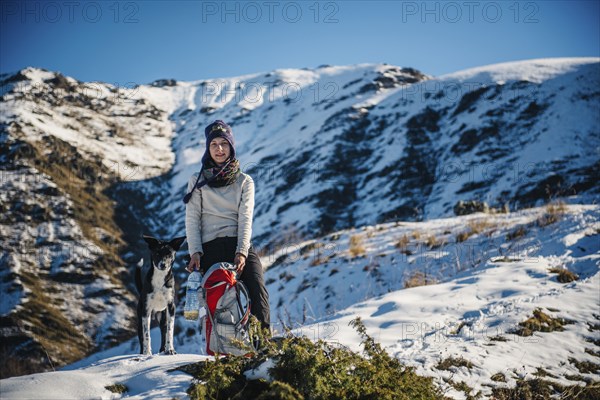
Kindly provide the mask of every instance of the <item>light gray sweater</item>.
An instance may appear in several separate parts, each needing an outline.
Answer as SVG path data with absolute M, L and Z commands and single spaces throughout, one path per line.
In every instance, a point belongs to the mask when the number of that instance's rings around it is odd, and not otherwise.
M 240 253 L 247 257 L 251 239 L 254 203 L 254 182 L 250 176 L 241 172 L 236 181 L 231 185 L 220 187 L 210 187 L 206 185 L 199 189 L 195 189 L 189 201 L 186 205 L 186 216 L 185 223 L 189 252 L 190 256 L 197 252 L 204 254 L 202 244 L 219 237 L 237 237 L 237 244 L 236 253 Z M 188 194 L 196 182 L 198 174 L 193 174 L 188 183 Z

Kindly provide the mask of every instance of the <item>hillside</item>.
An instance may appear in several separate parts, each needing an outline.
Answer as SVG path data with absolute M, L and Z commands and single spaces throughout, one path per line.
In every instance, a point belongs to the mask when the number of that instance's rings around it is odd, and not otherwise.
M 597 378 L 600 367 L 600 317 L 598 313 L 600 282 L 600 206 L 558 206 L 525 210 L 518 213 L 494 215 L 478 214 L 421 222 L 377 225 L 358 230 L 337 232 L 304 245 L 268 270 L 269 286 L 274 302 L 282 295 L 290 296 L 297 290 L 300 276 L 312 283 L 277 308 L 284 317 L 300 321 L 303 308 L 308 315 L 302 325 L 280 320 L 282 324 L 292 328 L 293 335 L 302 335 L 358 351 L 360 338 L 348 322 L 360 316 L 369 334 L 404 365 L 415 367 L 419 375 L 430 376 L 449 398 L 488 397 L 508 388 L 527 387 L 527 381 L 537 380 L 537 392 L 550 389 L 539 384 L 543 381 L 572 392 L 583 386 L 600 387 Z M 192 376 L 171 370 L 175 367 L 203 360 L 198 336 L 190 333 L 195 325 L 180 318 L 177 322 L 180 331 L 176 339 L 177 356 L 154 355 L 149 357 L 137 355 L 137 340 L 133 339 L 55 372 L 3 380 L 0 386 L 1 398 L 116 397 L 105 386 L 120 384 L 127 388 L 127 396 L 146 398 L 181 397 L 192 382 Z M 265 368 L 258 368 L 248 379 L 269 378 Z M 577 273 L 577 280 L 564 280 L 566 270 Z M 159 341 L 158 329 L 152 331 L 156 352 Z M 323 254 L 325 247 L 315 243 L 336 244 Z M 448 240 L 462 237 L 466 231 L 469 237 L 459 242 Z M 325 305 L 337 303 L 336 311 Z M 349 239 L 358 236 L 362 241 Z
M 315 321 L 370 298 L 402 288 L 424 260 L 426 281 L 446 282 L 464 269 L 484 266 L 488 257 L 516 252 L 513 242 L 504 240 L 509 228 L 533 223 L 541 211 L 489 216 L 486 223 L 496 227 L 493 244 L 476 242 L 479 232 L 461 241 L 485 255 L 472 261 L 450 248 L 433 263 L 428 245 L 442 249 L 458 241 L 458 229 L 481 217 L 448 220 L 458 201 L 486 201 L 492 209 L 515 211 L 561 197 L 569 203 L 594 204 L 598 197 L 598 121 L 600 72 L 598 59 L 548 59 L 493 65 L 435 78 L 411 68 L 371 64 L 276 71 L 229 78 L 184 82 L 166 79 L 125 89 L 99 82 L 81 82 L 56 72 L 32 68 L 0 76 L 0 127 L 2 164 L 0 288 L 3 294 L 0 306 L 2 377 L 48 370 L 111 347 L 134 335 L 133 314 L 135 298 L 131 275 L 133 264 L 147 254 L 139 236 L 144 232 L 167 238 L 184 233 L 183 196 L 189 175 L 197 171 L 203 150 L 203 127 L 218 117 L 233 124 L 241 165 L 257 182 L 253 245 L 262 252 L 269 282 L 274 320 L 289 326 Z M 350 235 L 363 234 L 365 257 L 347 258 Z M 177 322 L 180 344 L 193 339 L 196 328 Z M 536 243 L 538 229 L 534 225 L 518 243 Z M 395 254 L 393 244 L 406 235 L 405 253 Z M 539 246 L 552 255 L 555 241 L 540 239 Z M 412 233 L 419 221 L 429 221 L 418 240 Z M 339 290 L 324 274 L 348 285 L 348 291 Z M 185 278 L 182 259 L 178 261 L 180 283 Z M 323 302 L 305 301 L 324 292 Z M 410 257 L 407 252 L 423 254 L 420 261 Z

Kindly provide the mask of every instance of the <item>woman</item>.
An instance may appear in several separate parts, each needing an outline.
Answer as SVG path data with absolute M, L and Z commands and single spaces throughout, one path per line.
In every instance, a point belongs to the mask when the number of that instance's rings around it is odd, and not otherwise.
M 264 283 L 262 265 L 251 244 L 251 238 L 254 204 L 254 183 L 251 177 L 241 171 L 235 152 L 235 145 L 231 127 L 220 119 L 205 127 L 206 149 L 202 159 L 202 166 L 200 174 L 194 174 L 188 182 L 188 192 L 184 199 L 186 206 L 186 233 L 191 260 L 187 268 L 188 272 L 198 270 L 204 273 L 217 262 L 227 262 L 235 265 L 239 278 L 247 287 L 251 302 L 251 313 L 260 321 L 263 328 L 270 329 L 270 318 L 269 299 Z

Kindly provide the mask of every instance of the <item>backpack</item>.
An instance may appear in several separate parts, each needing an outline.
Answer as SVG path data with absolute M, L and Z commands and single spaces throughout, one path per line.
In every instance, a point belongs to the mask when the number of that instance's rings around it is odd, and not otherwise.
M 234 264 L 223 262 L 212 265 L 204 275 L 200 287 L 199 296 L 200 308 L 204 307 L 206 314 L 202 322 L 202 329 L 204 333 L 206 344 L 206 354 L 212 355 L 217 354 L 246 355 L 255 351 L 250 333 L 250 312 L 251 304 L 247 289 L 243 283 L 237 280 Z

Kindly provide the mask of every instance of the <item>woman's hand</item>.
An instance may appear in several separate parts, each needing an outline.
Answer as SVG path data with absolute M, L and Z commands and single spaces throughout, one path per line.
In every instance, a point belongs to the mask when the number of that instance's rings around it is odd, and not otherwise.
M 199 271 L 200 269 L 200 261 L 201 255 L 198 251 L 192 255 L 190 262 L 187 267 L 186 270 L 191 273 L 195 270 Z
M 246 258 L 247 257 L 240 253 L 236 253 L 234 260 L 234 265 L 236 266 L 236 270 L 239 277 L 241 275 L 245 266 Z

